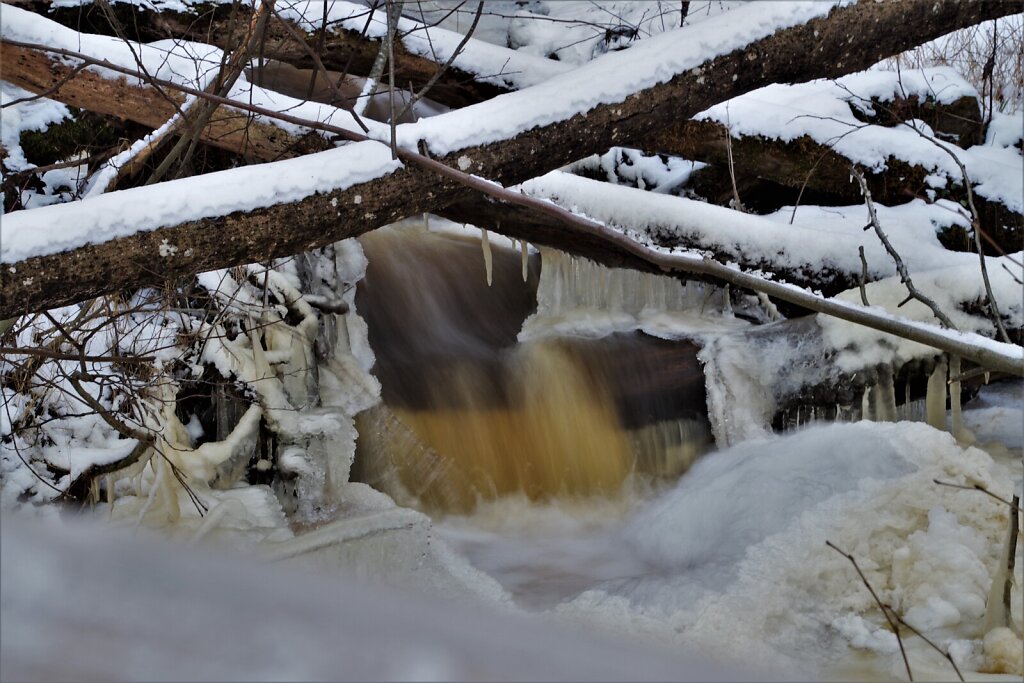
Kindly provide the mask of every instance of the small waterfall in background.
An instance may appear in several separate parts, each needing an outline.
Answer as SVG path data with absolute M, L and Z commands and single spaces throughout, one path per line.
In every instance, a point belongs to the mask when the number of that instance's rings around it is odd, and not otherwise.
M 375 231 L 361 238 L 370 266 L 357 291 L 357 303 L 367 322 L 384 404 L 359 416 L 359 445 L 354 476 L 389 493 L 401 502 L 437 511 L 468 512 L 481 502 L 519 494 L 534 500 L 618 495 L 630 483 L 675 478 L 712 445 L 698 343 L 671 333 L 690 321 L 697 330 L 715 326 L 713 314 L 722 308 L 723 291 L 665 277 L 603 267 L 550 250 L 537 251 L 491 239 L 484 250 L 477 234 L 431 231 L 415 224 Z

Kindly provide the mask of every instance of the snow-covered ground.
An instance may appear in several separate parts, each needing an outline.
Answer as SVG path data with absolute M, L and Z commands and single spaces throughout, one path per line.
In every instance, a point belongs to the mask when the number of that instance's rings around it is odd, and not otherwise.
M 0 547 L 0 629 L 0 677 L 4 680 L 273 680 L 280 681 L 611 680 L 736 680 L 745 676 L 738 667 L 721 667 L 659 647 L 588 634 L 558 623 L 476 605 L 456 604 L 403 587 L 372 582 L 336 571 L 326 577 L 295 569 L 254 565 L 252 558 L 232 557 L 84 523 L 40 524 L 9 513 L 4 516 Z

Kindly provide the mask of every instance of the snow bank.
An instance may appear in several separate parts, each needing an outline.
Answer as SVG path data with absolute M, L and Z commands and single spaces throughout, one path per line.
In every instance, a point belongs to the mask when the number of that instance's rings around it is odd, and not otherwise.
M 88 678 L 102 679 L 257 680 L 548 680 L 736 680 L 741 677 L 732 668 L 718 667 L 668 650 L 585 633 L 524 615 L 500 614 L 477 605 L 458 605 L 434 596 L 342 575 L 320 576 L 284 567 L 261 566 L 250 558 L 226 557 L 137 535 L 125 536 L 81 523 L 32 524 L 5 513 L 3 523 L 2 577 L 4 638 L 0 642 L 0 676 L 5 680 Z
M 815 426 L 791 435 L 749 443 L 705 456 L 673 490 L 636 515 L 623 536 L 655 570 L 639 577 L 607 582 L 558 610 L 563 614 L 645 633 L 725 658 L 742 657 L 782 667 L 829 667 L 848 657 L 848 647 L 873 649 L 894 672 L 902 665 L 880 613 L 847 560 L 824 545 L 827 539 L 854 555 L 881 598 L 944 647 L 960 642 L 961 667 L 979 668 L 985 606 L 1006 528 L 1007 508 L 982 494 L 936 486 L 932 479 L 980 485 L 1007 497 L 1020 464 L 1003 465 L 978 449 L 959 447 L 950 435 L 916 423 Z M 911 657 L 934 666 L 923 650 L 912 643 Z

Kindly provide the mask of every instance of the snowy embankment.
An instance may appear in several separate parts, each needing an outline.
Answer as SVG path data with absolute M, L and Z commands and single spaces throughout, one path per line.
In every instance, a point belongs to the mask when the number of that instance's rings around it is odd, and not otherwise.
M 134 535 L 118 534 L 80 522 L 46 525 L 4 515 L 1 586 L 4 602 L 0 619 L 5 637 L 0 640 L 0 677 L 4 680 L 104 679 L 360 681 L 437 680 L 620 680 L 624 679 L 726 681 L 744 678 L 740 668 L 711 665 L 696 657 L 684 657 L 671 650 L 583 632 L 556 623 L 472 605 L 458 605 L 437 597 L 346 575 L 316 576 L 281 567 L 254 566 L 251 559 L 228 557 Z

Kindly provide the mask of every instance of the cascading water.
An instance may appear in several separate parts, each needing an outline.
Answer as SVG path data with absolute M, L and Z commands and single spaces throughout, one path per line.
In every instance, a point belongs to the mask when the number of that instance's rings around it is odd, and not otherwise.
M 672 317 L 698 320 L 693 309 L 713 309 L 715 292 L 668 278 L 604 268 L 545 249 L 531 257 L 525 248 L 514 249 L 492 238 L 429 232 L 416 224 L 399 229 L 378 230 L 361 239 L 370 264 L 356 297 L 367 320 L 385 406 L 360 418 L 360 456 L 356 476 L 404 500 L 435 510 L 466 512 L 482 501 L 519 493 L 532 500 L 616 494 L 637 477 L 676 477 L 711 444 L 705 413 L 704 383 L 694 343 L 683 339 L 665 340 L 636 332 L 646 325 L 664 335 Z
M 1014 457 L 1019 467 L 1019 441 L 1002 460 L 959 444 L 950 435 L 907 420 L 946 427 L 948 405 L 957 437 L 970 440 L 998 419 L 961 409 L 957 359 L 882 360 L 867 353 L 860 368 L 835 361 L 840 349 L 814 316 L 777 321 L 765 301 L 674 279 L 607 269 L 554 251 L 532 250 L 490 234 L 484 247 L 480 234 L 432 220 L 434 232 L 414 227 L 380 230 L 361 238 L 370 265 L 355 298 L 367 321 L 383 402 L 357 416 L 359 439 L 353 476 L 393 496 L 400 504 L 428 510 L 441 539 L 500 584 L 521 607 L 552 610 L 557 617 L 660 639 L 733 660 L 737 648 L 778 671 L 883 677 L 889 634 L 844 559 L 825 545 L 827 539 L 865 559 L 868 575 L 916 623 L 931 629 L 937 622 L 964 643 L 975 634 L 1004 531 L 1005 510 L 992 500 L 935 488 L 935 478 L 976 482 L 1005 497 L 1011 495 Z M 910 655 L 927 676 L 936 677 L 946 662 L 924 664 L 921 649 L 910 643 Z M 956 655 L 977 670 L 987 653 Z M 950 562 L 954 545 L 970 567 Z

